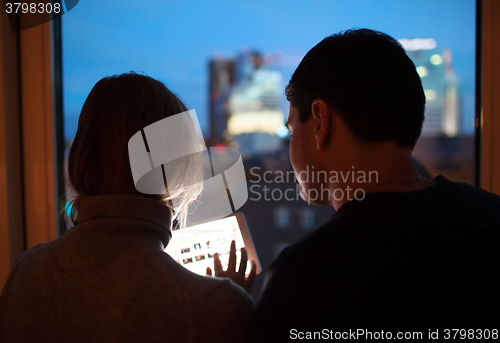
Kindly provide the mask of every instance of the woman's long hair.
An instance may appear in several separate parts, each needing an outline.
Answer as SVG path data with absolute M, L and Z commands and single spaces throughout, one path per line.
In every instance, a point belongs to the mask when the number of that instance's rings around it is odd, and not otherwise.
M 162 119 L 187 111 L 186 105 L 161 82 L 149 77 L 131 72 L 101 79 L 92 89 L 83 106 L 79 119 L 77 132 L 70 150 L 68 160 L 68 174 L 70 185 L 75 196 L 72 202 L 70 218 L 77 225 L 78 204 L 85 196 L 111 194 L 138 194 L 165 202 L 173 211 L 177 210 L 177 221 L 180 227 L 185 226 L 188 205 L 197 198 L 202 189 L 203 173 L 200 160 L 194 156 L 187 161 L 176 174 L 183 177 L 176 177 L 175 184 L 169 182 L 167 194 L 148 195 L 139 193 L 135 187 L 128 155 L 128 142 L 133 135 L 145 127 Z

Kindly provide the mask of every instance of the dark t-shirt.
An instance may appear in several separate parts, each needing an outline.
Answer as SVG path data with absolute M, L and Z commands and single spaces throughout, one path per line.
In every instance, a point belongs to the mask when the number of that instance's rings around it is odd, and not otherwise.
M 424 339 L 429 329 L 440 328 L 447 324 L 466 325 L 457 328 L 485 328 L 490 323 L 499 323 L 499 303 L 497 274 L 499 265 L 498 242 L 500 222 L 500 197 L 468 184 L 452 182 L 438 175 L 435 185 L 419 191 L 368 193 L 362 201 L 351 201 L 343 205 L 330 221 L 296 244 L 286 249 L 273 264 L 267 273 L 265 286 L 252 326 L 252 341 L 258 342 L 287 340 L 293 338 L 307 337 L 307 332 L 318 331 L 326 335 L 338 331 L 362 329 L 389 330 L 407 328 L 425 328 Z

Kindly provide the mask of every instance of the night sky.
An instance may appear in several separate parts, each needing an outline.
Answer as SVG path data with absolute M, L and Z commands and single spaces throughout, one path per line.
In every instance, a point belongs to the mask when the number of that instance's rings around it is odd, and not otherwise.
M 134 70 L 159 79 L 183 99 L 189 108 L 196 109 L 203 131 L 208 130 L 208 61 L 216 54 L 233 57 L 245 46 L 267 53 L 283 52 L 282 72 L 286 83 L 304 55 L 324 37 L 345 29 L 364 27 L 382 31 L 396 38 L 434 38 L 439 47 L 449 47 L 453 54 L 453 65 L 462 82 L 464 111 L 463 126 L 466 132 L 473 133 L 475 70 L 475 0 L 449 0 L 415 1 L 411 0 L 321 1 L 212 1 L 94 0 L 82 0 L 76 7 L 63 16 L 63 55 L 64 101 L 66 138 L 71 139 L 76 131 L 77 119 L 84 101 L 94 84 L 102 77 Z M 284 97 L 282 106 L 285 110 L 288 105 Z

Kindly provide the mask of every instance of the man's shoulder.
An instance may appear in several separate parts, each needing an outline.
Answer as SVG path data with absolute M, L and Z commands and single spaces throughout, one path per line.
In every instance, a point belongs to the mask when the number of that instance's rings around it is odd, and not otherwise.
M 359 241 L 363 239 L 364 234 L 368 234 L 375 229 L 389 226 L 398 226 L 397 218 L 404 218 L 409 226 L 413 219 L 408 215 L 413 212 L 418 213 L 420 217 L 425 219 L 429 215 L 429 221 L 435 219 L 432 215 L 409 207 L 410 203 L 416 202 L 423 206 L 440 210 L 448 208 L 452 211 L 460 212 L 456 205 L 460 203 L 463 207 L 471 206 L 470 211 L 464 215 L 478 215 L 477 211 L 484 213 L 489 213 L 500 218 L 500 212 L 493 211 L 500 208 L 500 196 L 486 191 L 480 188 L 466 183 L 451 181 L 441 175 L 434 179 L 438 187 L 431 187 L 423 192 L 410 192 L 406 194 L 398 194 L 392 193 L 378 194 L 372 198 L 368 198 L 365 204 L 361 201 L 353 201 L 347 204 L 328 221 L 296 243 L 286 248 L 272 265 L 272 269 L 291 263 L 299 263 L 322 256 L 330 254 L 330 262 L 334 259 L 336 254 L 331 254 L 333 249 L 337 249 L 337 252 L 346 250 L 345 245 L 352 239 Z M 485 226 L 497 225 L 497 223 L 485 223 Z M 394 208 L 406 209 L 406 211 L 395 211 Z M 427 203 L 420 203 L 425 199 Z
M 487 191 L 479 187 L 463 182 L 456 182 L 448 180 L 445 176 L 440 175 L 435 178 L 435 181 L 440 182 L 447 187 L 444 189 L 452 190 L 456 192 L 460 192 L 467 196 L 472 196 L 476 198 L 480 198 L 485 201 L 489 201 L 495 204 L 500 205 L 500 196 L 496 194 Z
M 315 327 L 320 324 L 333 323 L 337 320 L 333 315 L 342 312 L 344 316 L 350 317 L 349 310 L 345 305 L 345 300 L 358 289 L 356 285 L 358 278 L 353 273 L 356 269 L 348 267 L 349 261 L 343 258 L 342 246 L 341 227 L 336 225 L 337 219 L 332 219 L 298 242 L 284 249 L 280 255 L 266 272 L 266 278 L 263 292 L 259 301 L 252 325 L 253 331 L 250 341 L 280 341 L 289 339 L 290 330 L 294 329 Z M 334 307 L 338 312 L 333 311 Z
M 400 294 L 402 282 L 412 285 L 435 275 L 440 275 L 440 268 L 444 266 L 457 268 L 459 275 L 462 267 L 441 251 L 446 247 L 448 252 L 461 252 L 462 247 L 469 252 L 470 247 L 461 243 L 474 239 L 481 243 L 484 239 L 473 230 L 462 230 L 462 223 L 467 229 L 497 225 L 500 215 L 500 197 L 472 185 L 454 182 L 442 177 L 436 177 L 436 185 L 417 192 L 399 193 L 395 192 L 368 194 L 365 200 L 347 203 L 326 223 L 316 229 L 308 236 L 284 250 L 270 268 L 265 290 L 256 312 L 261 316 L 281 318 L 274 321 L 254 319 L 254 328 L 278 331 L 285 335 L 295 324 L 317 328 L 327 324 L 339 326 L 356 323 L 370 323 L 371 317 L 362 313 L 365 307 L 377 310 L 380 304 L 369 302 L 377 298 L 371 290 L 373 285 L 378 285 L 377 291 L 384 290 L 388 280 L 393 280 L 391 293 L 386 291 L 387 299 L 397 308 L 397 295 L 401 295 L 402 301 L 407 301 L 404 291 Z M 415 265 L 420 266 L 424 277 L 414 273 Z M 441 257 L 442 261 L 433 260 L 433 256 Z M 491 237 L 486 230 L 483 236 Z M 364 304 L 359 299 L 365 299 L 368 303 Z
M 444 209 L 445 214 L 455 214 L 457 218 L 463 218 L 464 224 L 473 225 L 480 227 L 496 225 L 500 225 L 500 196 L 470 184 L 461 182 L 453 182 L 440 175 L 435 180 L 442 185 L 439 189 L 439 194 L 434 194 L 434 203 Z
M 320 277 L 324 275 L 322 271 L 326 269 L 333 271 L 336 265 L 342 261 L 339 257 L 342 255 L 342 247 L 343 235 L 347 227 L 343 223 L 343 221 L 335 217 L 317 228 L 299 241 L 285 248 L 271 265 L 267 271 L 266 280 L 274 279 L 274 281 L 288 282 L 290 278 L 297 287 L 303 284 L 307 288 L 311 277 Z M 331 278 L 338 274 L 332 274 L 327 277 Z

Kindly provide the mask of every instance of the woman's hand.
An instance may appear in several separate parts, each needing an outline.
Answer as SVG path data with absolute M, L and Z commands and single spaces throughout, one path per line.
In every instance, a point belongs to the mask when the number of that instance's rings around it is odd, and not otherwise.
M 214 269 L 216 277 L 227 277 L 229 278 L 238 285 L 242 287 L 250 294 L 253 283 L 255 278 L 256 272 L 256 264 L 252 259 L 251 264 L 251 268 L 250 272 L 247 277 L 245 274 L 248 258 L 247 252 L 245 248 L 241 248 L 241 258 L 238 270 L 236 270 L 236 245 L 234 240 L 232 240 L 230 248 L 230 253 L 227 270 L 224 271 L 218 253 L 214 254 Z M 206 274 L 212 276 L 212 270 L 207 266 Z

